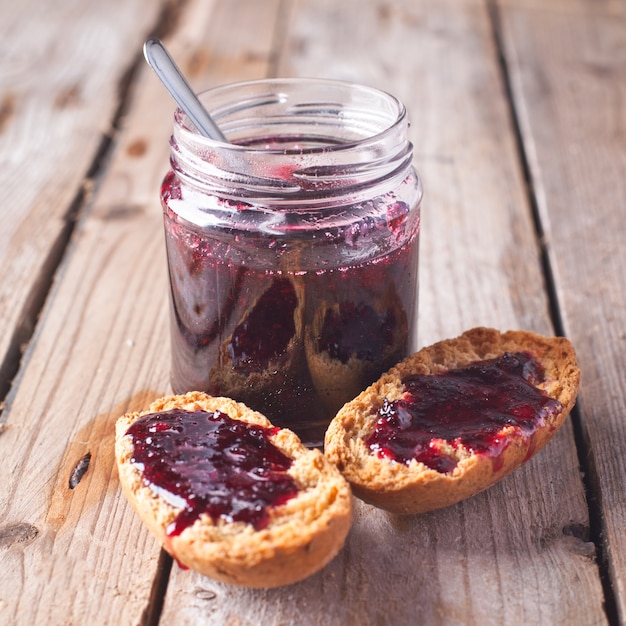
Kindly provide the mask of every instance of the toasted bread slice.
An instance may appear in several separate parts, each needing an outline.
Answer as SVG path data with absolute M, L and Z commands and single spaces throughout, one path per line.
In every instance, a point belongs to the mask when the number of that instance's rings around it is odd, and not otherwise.
M 264 416 L 230 399 L 193 392 L 183 395 L 166 397 L 156 401 L 144 412 L 126 414 L 117 420 L 115 449 L 120 481 L 126 496 L 142 520 L 170 554 L 181 564 L 222 582 L 251 587 L 273 587 L 288 584 L 309 576 L 330 561 L 342 547 L 351 523 L 351 495 L 349 486 L 335 467 L 326 460 L 319 450 L 308 450 L 291 431 L 273 427 Z M 212 478 L 215 458 L 229 471 L 232 455 L 246 457 L 246 448 L 236 442 L 226 451 L 197 429 L 220 413 L 233 421 L 245 423 L 244 433 L 255 429 L 269 453 L 286 460 L 287 466 L 277 477 L 295 486 L 295 492 L 261 509 L 252 507 L 249 514 L 257 516 L 255 524 L 238 515 L 246 498 L 238 491 L 232 509 L 221 515 L 211 508 L 195 508 L 201 496 L 209 503 L 224 496 L 224 490 L 215 492 L 212 480 L 227 482 Z M 189 420 L 194 420 L 195 437 L 190 437 L 191 444 L 178 442 L 171 445 L 189 448 L 198 447 L 198 439 L 206 440 L 209 453 L 183 453 L 187 467 L 180 468 L 166 458 L 164 466 L 155 466 L 162 459 L 144 454 L 144 449 L 163 433 L 172 432 L 170 419 L 183 430 Z M 175 494 L 165 481 L 161 484 L 153 476 L 174 470 L 183 482 L 195 472 L 194 463 L 200 468 L 193 479 L 203 483 L 190 500 L 189 493 Z M 273 465 L 270 461 L 264 471 Z
M 489 487 L 520 466 L 544 446 L 563 423 L 575 403 L 581 377 L 574 350 L 568 339 L 546 337 L 525 331 L 500 332 L 485 328 L 475 328 L 454 339 L 445 340 L 423 349 L 402 361 L 340 410 L 329 426 L 325 439 L 325 454 L 340 470 L 352 486 L 354 494 L 367 502 L 396 513 L 409 514 L 428 511 L 452 505 Z M 460 397 L 453 398 L 449 415 L 433 417 L 438 409 L 420 407 L 420 391 L 410 392 L 408 385 L 438 383 L 437 377 L 458 376 L 461 369 L 501 357 L 506 354 L 523 355 L 537 366 L 538 374 L 529 386 L 529 394 L 540 396 L 528 401 L 547 404 L 534 418 L 520 427 L 513 416 L 508 424 L 490 425 L 489 435 L 480 432 L 483 408 L 468 419 L 475 425 L 458 422 L 458 415 L 465 421 L 468 415 L 459 412 L 458 403 L 465 401 Z M 404 432 L 387 432 L 389 444 L 381 443 L 377 433 L 395 428 L 385 415 L 400 411 L 399 407 L 407 407 L 415 412 L 407 439 Z M 403 436 L 404 449 L 417 441 L 413 458 L 397 454 Z M 409 433 L 426 433 L 424 442 Z M 499 395 L 496 383 L 491 397 Z M 508 392 L 501 390 L 500 395 L 507 396 Z M 420 420 L 428 421 L 427 428 Z

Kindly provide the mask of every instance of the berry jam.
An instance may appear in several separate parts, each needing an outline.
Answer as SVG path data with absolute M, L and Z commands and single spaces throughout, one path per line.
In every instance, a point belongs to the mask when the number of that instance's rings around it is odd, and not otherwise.
M 369 305 L 364 303 L 344 302 L 339 308 L 339 312 L 333 309 L 327 310 L 318 344 L 320 350 L 326 352 L 331 359 L 336 359 L 345 364 L 351 357 L 372 362 L 380 359 L 386 348 L 392 344 L 396 325 L 395 313 L 393 309 L 388 309 L 384 314 L 380 315 Z
M 392 401 L 384 400 L 378 412 L 378 419 L 374 430 L 364 442 L 374 454 L 408 464 L 413 459 L 441 473 L 451 473 L 459 461 L 439 449 L 442 441 L 456 450 L 461 446 L 475 454 L 490 456 L 494 459 L 494 470 L 498 469 L 497 460 L 507 445 L 507 438 L 501 435 L 502 428 L 513 426 L 524 438 L 528 438 L 551 417 L 559 413 L 563 407 L 559 402 L 547 396 L 535 386 L 544 380 L 543 368 L 531 355 L 526 353 L 506 353 L 499 358 L 474 363 L 469 366 L 434 375 L 414 375 L 403 380 L 404 392 L 402 399 Z
M 196 225 L 183 216 L 197 218 L 196 208 L 204 199 L 182 188 L 176 177 L 167 176 L 162 190 L 171 293 L 172 385 L 176 394 L 194 390 L 231 397 L 266 415 L 272 423 L 295 430 L 306 443 L 319 444 L 335 409 L 328 407 L 328 395 L 337 393 L 338 379 L 323 380 L 310 369 L 311 357 L 323 356 L 344 366 L 352 356 L 368 365 L 355 371 L 359 380 L 342 395 L 333 396 L 337 408 L 354 397 L 354 386 L 364 389 L 395 363 L 414 350 L 417 290 L 419 216 L 392 194 L 358 206 L 361 222 L 347 221 L 345 210 L 326 222 L 334 225 L 318 230 L 291 229 L 287 219 L 284 236 L 271 236 L 264 228 L 244 232 Z M 229 202 L 228 207 L 235 219 L 246 224 L 249 208 Z
M 203 512 L 214 520 L 239 521 L 249 523 L 257 530 L 264 528 L 269 521 L 268 508 L 284 503 L 297 494 L 298 489 L 292 477 L 286 472 L 293 462 L 269 441 L 269 436 L 277 429 L 267 429 L 232 419 L 222 412 L 172 410 L 144 416 L 132 424 L 126 433 L 132 438 L 134 449 L 132 461 L 143 473 L 145 483 L 172 506 L 183 509 L 165 531 L 171 537 L 178 535 L 197 520 Z
M 262 371 L 270 364 L 284 354 L 290 341 L 295 335 L 294 311 L 297 305 L 297 298 L 293 284 L 287 279 L 277 279 L 253 307 L 249 315 L 234 331 L 228 346 L 231 360 L 235 369 L 243 372 Z

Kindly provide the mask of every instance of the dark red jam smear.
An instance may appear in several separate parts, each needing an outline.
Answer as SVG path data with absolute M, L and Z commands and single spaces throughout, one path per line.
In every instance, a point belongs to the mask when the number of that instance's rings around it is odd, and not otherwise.
M 392 344 L 396 321 L 393 309 L 389 309 L 380 315 L 372 306 L 361 302 L 357 303 L 347 301 L 341 303 L 338 310 L 330 309 L 326 312 L 318 344 L 320 351 L 325 352 L 332 358 L 339 360 L 345 364 L 353 356 L 359 359 L 373 362 L 382 359 L 384 350 Z
M 466 367 L 447 371 L 436 375 L 415 375 L 404 380 L 404 396 L 395 402 L 385 399 L 379 410 L 375 429 L 365 441 L 370 450 L 380 456 L 408 464 L 413 459 L 441 473 L 451 473 L 457 465 L 457 460 L 439 452 L 440 439 L 455 448 L 462 446 L 476 454 L 491 456 L 497 459 L 508 443 L 499 433 L 506 426 L 513 426 L 528 438 L 550 417 L 560 412 L 562 404 L 547 396 L 535 386 L 544 380 L 543 368 L 531 354 L 521 353 L 506 353 L 499 358 L 477 362 Z
M 290 280 L 282 278 L 274 280 L 271 286 L 258 300 L 244 321 L 235 329 L 228 347 L 233 366 L 236 370 L 247 373 L 261 371 L 267 368 L 268 364 L 284 354 L 290 341 L 295 334 L 294 313 L 298 303 L 294 286 Z
M 133 440 L 134 451 L 132 461 L 142 472 L 146 484 L 173 506 L 183 509 L 166 530 L 167 536 L 175 536 L 194 523 L 202 513 L 208 514 L 213 520 L 240 521 L 251 524 L 257 531 L 268 524 L 268 507 L 282 504 L 297 494 L 298 488 L 292 477 L 285 472 L 293 462 L 269 441 L 269 436 L 277 429 L 268 429 L 232 419 L 223 412 L 173 410 L 147 415 L 136 421 L 127 432 Z

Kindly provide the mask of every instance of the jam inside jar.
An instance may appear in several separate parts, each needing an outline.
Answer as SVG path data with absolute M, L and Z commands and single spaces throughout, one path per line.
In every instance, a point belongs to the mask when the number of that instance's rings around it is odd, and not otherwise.
M 320 444 L 326 426 L 338 409 L 415 348 L 421 184 L 412 164 L 412 147 L 407 137 L 408 125 L 404 106 L 389 94 L 355 84 L 311 79 L 277 79 L 227 85 L 199 95 L 230 143 L 223 143 L 200 136 L 181 110 L 176 112 L 171 147 L 171 170 L 166 176 L 161 189 L 171 292 L 172 384 L 176 394 L 194 390 L 232 397 L 265 414 L 274 424 L 294 429 L 307 444 Z

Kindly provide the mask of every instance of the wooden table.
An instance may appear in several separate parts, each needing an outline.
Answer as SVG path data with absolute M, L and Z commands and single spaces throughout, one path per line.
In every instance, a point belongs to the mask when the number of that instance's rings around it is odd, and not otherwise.
M 621 0 L 186 0 L 67 0 L 38 2 L 3 2 L 0 7 L 0 213 L 0 400 L 4 399 L 0 435 L 0 623 L 9 625 L 106 624 L 394 624 L 626 624 L 626 131 L 626 4 Z M 141 57 L 141 44 L 152 33 L 163 38 L 197 90 L 232 81 L 269 76 L 317 76 L 350 80 L 387 89 L 405 102 L 410 114 L 416 165 L 425 187 L 420 275 L 419 344 L 424 345 L 479 324 L 567 335 L 577 347 L 583 378 L 577 409 L 550 445 L 527 465 L 485 493 L 448 509 L 413 517 L 395 517 L 357 502 L 355 521 L 344 549 L 322 572 L 301 583 L 277 590 L 255 591 L 229 587 L 173 566 L 130 508 L 120 491 L 113 456 L 113 423 L 119 415 L 170 391 L 167 282 L 158 188 L 167 167 L 173 103 Z

